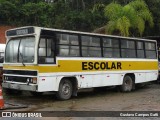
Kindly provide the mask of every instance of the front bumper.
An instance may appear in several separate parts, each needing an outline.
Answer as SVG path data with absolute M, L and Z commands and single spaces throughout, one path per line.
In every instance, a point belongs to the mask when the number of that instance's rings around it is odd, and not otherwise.
M 4 82 L 3 84 L 2 82 L 2 87 L 5 88 L 19 90 L 32 91 L 36 91 L 37 89 L 37 85 L 33 85 L 21 84 L 8 83 Z

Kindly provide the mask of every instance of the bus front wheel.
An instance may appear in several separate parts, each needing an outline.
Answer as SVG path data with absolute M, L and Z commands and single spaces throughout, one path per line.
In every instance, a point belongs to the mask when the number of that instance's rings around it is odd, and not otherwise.
M 66 100 L 70 98 L 72 94 L 72 89 L 73 91 L 72 87 L 73 88 L 71 81 L 67 79 L 64 79 L 60 82 L 59 89 L 56 94 L 57 98 L 60 100 Z
M 133 85 L 133 81 L 131 77 L 127 75 L 126 75 L 123 80 L 123 84 L 120 86 L 120 90 L 123 92 L 130 92 L 132 89 Z

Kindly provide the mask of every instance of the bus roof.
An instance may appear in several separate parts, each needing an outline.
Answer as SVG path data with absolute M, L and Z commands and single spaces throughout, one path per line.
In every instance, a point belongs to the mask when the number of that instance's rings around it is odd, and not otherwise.
M 7 36 L 7 32 L 10 31 L 20 29 L 29 28 L 33 28 L 42 30 L 46 30 L 60 32 L 70 33 L 77 34 L 91 35 L 104 37 L 108 37 L 119 38 L 127 39 L 136 40 L 134 39 L 140 40 L 155 41 L 157 40 L 149 39 L 134 37 L 128 37 L 113 35 L 109 35 L 96 33 L 86 32 L 77 31 L 67 30 L 61 29 L 47 28 L 43 27 L 31 26 L 23 26 L 25 27 L 20 27 L 12 29 L 7 30 L 6 32 L 6 36 Z

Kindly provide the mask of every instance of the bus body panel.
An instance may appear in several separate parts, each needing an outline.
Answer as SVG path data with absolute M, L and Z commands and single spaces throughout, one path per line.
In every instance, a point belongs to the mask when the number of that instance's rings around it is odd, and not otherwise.
M 57 60 L 57 64 L 55 65 L 48 65 L 28 66 L 12 66 L 4 65 L 4 70 L 10 69 L 16 69 L 17 70 L 21 68 L 21 70 L 25 69 L 26 70 L 33 70 L 38 71 L 38 82 L 37 84 L 38 86 L 36 91 L 39 92 L 54 91 L 58 91 L 60 81 L 65 77 L 75 77 L 78 81 L 78 89 L 84 88 L 88 88 L 106 86 L 122 85 L 124 76 L 127 74 L 131 73 L 135 75 L 135 83 L 147 82 L 149 81 L 156 80 L 158 72 L 157 67 L 158 62 L 154 60 L 141 60 L 137 61 L 136 59 L 125 60 L 117 59 L 106 59 L 100 60 L 99 58 L 95 59 L 83 59 L 67 58 L 58 58 Z M 106 61 L 109 63 L 114 63 L 118 62 L 123 64 L 121 64 L 121 69 L 117 69 L 115 66 L 113 70 L 108 66 L 104 67 L 104 66 L 101 68 L 99 67 L 100 63 L 105 63 Z M 83 62 L 87 63 L 91 61 L 96 64 L 95 68 L 91 69 L 92 70 L 88 69 L 87 65 L 89 64 L 85 64 L 85 70 L 82 69 L 84 69 L 82 65 Z M 8 74 L 4 74 L 5 77 Z M 112 65 L 110 64 L 105 64 L 108 65 Z M 133 68 L 129 67 L 133 66 Z M 95 70 L 99 68 L 99 70 Z M 70 65 L 69 67 L 67 66 Z
M 49 73 L 46 77 L 46 74 L 40 74 L 38 81 L 38 87 L 37 91 L 41 92 L 52 91 L 58 91 L 58 86 L 56 86 L 60 84 L 57 84 L 57 78 L 54 74 L 53 76 L 50 74 Z

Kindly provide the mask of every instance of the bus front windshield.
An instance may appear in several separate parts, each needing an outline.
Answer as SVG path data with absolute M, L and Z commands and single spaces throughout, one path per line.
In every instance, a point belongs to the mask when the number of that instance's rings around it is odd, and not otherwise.
M 5 62 L 12 63 L 23 63 L 21 64 L 28 63 L 33 63 L 34 61 L 35 45 L 35 37 L 22 37 L 20 38 L 16 38 L 9 40 L 9 41 L 6 47 L 5 58 Z

